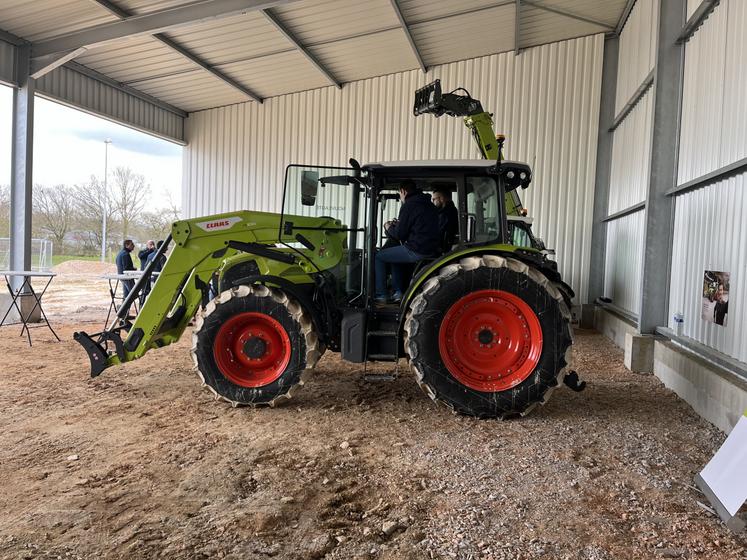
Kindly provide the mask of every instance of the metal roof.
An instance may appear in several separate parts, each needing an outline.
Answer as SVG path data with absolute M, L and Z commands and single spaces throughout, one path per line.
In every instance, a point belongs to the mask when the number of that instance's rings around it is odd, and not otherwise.
M 39 77 L 70 60 L 187 112 L 335 85 L 383 75 L 510 51 L 585 35 L 613 32 L 633 0 L 463 0 L 457 3 L 448 0 L 36 0 L 3 0 L 0 4 L 0 39 L 4 31 L 32 44 L 33 69 Z

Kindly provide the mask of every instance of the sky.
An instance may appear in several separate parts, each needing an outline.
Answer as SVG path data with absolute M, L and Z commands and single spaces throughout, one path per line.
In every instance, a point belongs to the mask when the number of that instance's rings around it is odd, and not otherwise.
M 104 173 L 105 139 L 111 139 L 108 155 L 109 172 L 117 166 L 125 166 L 144 176 L 151 189 L 152 209 L 170 207 L 170 199 L 177 207 L 181 207 L 182 146 L 175 144 L 66 106 L 38 97 L 35 104 L 34 152 L 33 183 L 51 187 L 60 184 L 72 185 L 87 181 L 93 175 L 103 178 Z M 0 85 L 0 184 L 10 184 L 12 95 L 11 88 Z

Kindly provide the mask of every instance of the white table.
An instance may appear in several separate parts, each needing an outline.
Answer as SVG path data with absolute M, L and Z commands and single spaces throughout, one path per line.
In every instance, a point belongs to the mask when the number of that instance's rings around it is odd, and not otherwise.
M 0 322 L 2 328 L 13 306 L 18 312 L 23 326 L 21 332 L 22 337 L 26 333 L 30 347 L 32 344 L 30 334 L 29 320 L 38 306 L 44 324 L 34 325 L 34 327 L 48 327 L 57 340 L 61 341 L 51 326 L 41 304 L 41 300 L 56 274 L 51 272 L 7 270 L 0 271 L 5 278 L 6 284 L 8 291 L 11 296 L 11 304 Z M 18 300 L 22 295 L 30 293 L 35 301 L 34 305 L 28 314 L 24 315 L 18 304 Z M 31 283 L 31 278 L 42 278 L 46 279 L 46 283 L 41 293 L 37 294 Z M 19 287 L 15 290 L 11 285 L 10 278 L 15 277 L 22 277 L 23 281 Z M 28 288 L 27 292 L 24 288 Z

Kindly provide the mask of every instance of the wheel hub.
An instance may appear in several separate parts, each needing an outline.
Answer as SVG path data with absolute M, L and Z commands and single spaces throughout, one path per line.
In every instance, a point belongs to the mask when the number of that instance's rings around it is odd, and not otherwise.
M 243 343 L 243 352 L 249 359 L 257 360 L 264 356 L 267 351 L 267 343 L 263 339 L 258 336 L 251 336 L 250 332 L 250 337 Z
M 537 365 L 542 352 L 542 332 L 538 317 L 527 303 L 516 295 L 500 290 L 482 290 L 466 295 L 453 304 L 443 318 L 439 332 L 439 348 L 441 356 L 449 372 L 463 385 L 482 392 L 499 392 L 518 385 L 532 373 Z
M 285 370 L 290 360 L 291 350 L 290 340 L 286 331 L 278 321 L 266 314 L 255 312 L 244 312 L 236 315 L 227 320 L 220 328 L 214 340 L 213 351 L 216 364 L 225 377 L 235 384 L 245 387 L 253 388 L 265 386 L 277 380 Z

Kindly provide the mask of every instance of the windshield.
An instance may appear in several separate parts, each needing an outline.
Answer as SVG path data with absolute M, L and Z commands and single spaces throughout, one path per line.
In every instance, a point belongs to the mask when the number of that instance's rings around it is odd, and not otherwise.
M 289 165 L 286 172 L 282 213 L 286 215 L 317 217 L 328 217 L 340 221 L 343 226 L 353 228 L 357 227 L 357 216 L 361 209 L 360 184 L 351 179 L 356 175 L 355 169 L 334 167 Z

